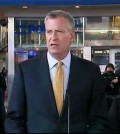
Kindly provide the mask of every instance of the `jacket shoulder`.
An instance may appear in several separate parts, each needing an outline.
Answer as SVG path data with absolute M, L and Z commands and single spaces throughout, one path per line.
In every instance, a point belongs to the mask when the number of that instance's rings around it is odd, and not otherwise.
M 45 55 L 39 55 L 31 59 L 29 59 L 25 61 L 18 63 L 20 66 L 32 65 L 33 63 L 33 65 L 37 63 L 42 61 L 45 57 Z
M 76 56 L 72 55 L 73 59 L 75 59 L 78 64 L 83 65 L 87 67 L 95 67 L 99 68 L 99 66 L 91 61 L 81 58 L 80 58 Z

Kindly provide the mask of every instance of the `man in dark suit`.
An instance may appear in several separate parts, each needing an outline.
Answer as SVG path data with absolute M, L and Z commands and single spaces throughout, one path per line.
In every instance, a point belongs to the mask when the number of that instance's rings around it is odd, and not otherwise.
M 60 10 L 56 10 L 47 14 L 45 19 L 46 37 L 48 52 L 43 55 L 27 61 L 21 63 L 17 65 L 16 70 L 16 74 L 14 80 L 13 87 L 9 104 L 8 109 L 5 125 L 6 132 L 16 132 L 24 133 L 22 132 L 35 133 L 46 133 L 44 132 L 53 133 L 60 133 L 79 132 L 83 133 L 86 132 L 97 133 L 108 132 L 108 122 L 107 118 L 108 110 L 103 87 L 103 83 L 99 67 L 93 63 L 89 61 L 73 56 L 70 52 L 70 46 L 74 39 L 75 33 L 75 27 L 73 18 L 70 14 Z M 55 76 L 56 65 L 58 61 L 62 61 L 62 69 L 64 73 L 64 89 L 62 111 L 58 112 L 56 98 L 54 94 L 53 87 L 54 76 Z

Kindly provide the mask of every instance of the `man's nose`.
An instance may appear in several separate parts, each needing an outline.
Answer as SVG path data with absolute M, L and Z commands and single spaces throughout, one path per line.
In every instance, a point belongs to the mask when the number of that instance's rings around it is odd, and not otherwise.
M 56 32 L 53 32 L 51 37 L 53 41 L 54 40 L 57 40 L 58 39 L 57 36 Z

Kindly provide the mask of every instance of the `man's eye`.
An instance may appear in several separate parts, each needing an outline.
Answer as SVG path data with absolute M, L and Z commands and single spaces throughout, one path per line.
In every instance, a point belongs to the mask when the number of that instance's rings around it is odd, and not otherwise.
M 63 33 L 63 31 L 58 31 L 59 33 Z
M 51 31 L 46 31 L 46 33 L 51 33 Z

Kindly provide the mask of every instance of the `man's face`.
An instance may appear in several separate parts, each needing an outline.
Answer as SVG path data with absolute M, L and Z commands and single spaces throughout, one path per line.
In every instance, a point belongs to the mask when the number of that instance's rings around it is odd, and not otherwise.
M 3 70 L 2 73 L 2 74 L 5 78 L 7 75 L 7 70 Z
M 53 57 L 59 60 L 62 59 L 68 54 L 70 45 L 71 45 L 71 43 L 74 39 L 74 31 L 68 29 L 68 22 L 65 18 L 61 17 L 59 17 L 52 19 L 53 18 L 48 18 L 46 22 L 45 21 L 46 34 L 46 38 L 47 46 L 48 50 Z
M 107 67 L 107 72 L 113 72 L 114 71 L 112 67 Z

